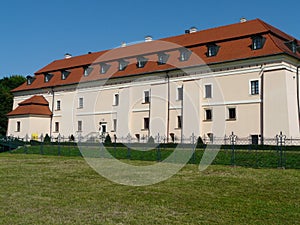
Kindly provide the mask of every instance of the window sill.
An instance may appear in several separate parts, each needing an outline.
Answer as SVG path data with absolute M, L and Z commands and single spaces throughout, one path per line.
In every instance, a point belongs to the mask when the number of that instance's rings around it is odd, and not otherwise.
M 226 121 L 236 121 L 238 119 L 234 118 L 232 119 L 226 119 Z
M 150 102 L 142 102 L 142 104 L 150 104 Z
M 141 131 L 149 131 L 149 129 L 141 129 Z
M 175 128 L 175 130 L 181 130 L 183 128 Z
M 212 120 L 203 120 L 203 122 L 212 122 Z

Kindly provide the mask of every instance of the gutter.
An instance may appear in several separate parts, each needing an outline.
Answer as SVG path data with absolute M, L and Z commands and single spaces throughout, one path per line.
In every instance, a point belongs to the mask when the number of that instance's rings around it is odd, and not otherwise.
M 264 145 L 264 69 L 265 69 L 263 65 L 262 64 L 261 71 L 258 73 L 261 74 L 260 91 L 260 131 L 261 141 L 261 145 Z
M 297 101 L 298 117 L 298 122 L 299 132 L 300 130 L 300 104 L 299 100 L 300 102 L 300 98 L 299 94 L 300 96 L 299 89 L 299 71 L 300 65 L 297 66 L 296 79 L 296 83 L 297 97 Z
M 51 87 L 52 99 L 52 107 L 51 112 L 52 112 L 50 120 L 50 140 L 52 138 L 52 134 L 53 124 L 52 125 L 53 121 L 54 107 L 54 91 L 53 87 Z

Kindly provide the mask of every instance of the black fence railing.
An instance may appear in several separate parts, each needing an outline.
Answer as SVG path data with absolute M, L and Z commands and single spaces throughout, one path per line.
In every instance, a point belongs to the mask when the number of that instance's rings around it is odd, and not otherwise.
M 30 140 L 8 137 L 4 137 L 0 138 L 1 151 L 7 151 L 12 153 L 49 155 L 66 156 L 82 156 L 80 148 L 90 148 L 94 151 L 103 151 L 103 146 L 113 156 L 118 159 L 153 161 L 163 161 L 173 154 L 175 149 L 183 150 L 192 150 L 193 154 L 188 162 L 192 164 L 199 164 L 205 152 L 206 154 L 218 152 L 211 164 L 222 165 L 239 166 L 257 168 L 277 168 L 300 169 L 300 139 L 296 139 L 288 138 L 281 133 L 275 137 L 262 140 L 258 137 L 254 137 L 240 138 L 233 133 L 222 138 L 200 138 L 193 135 L 187 138 L 182 138 L 182 143 L 174 139 L 174 142 L 167 142 L 166 138 L 158 135 L 154 137 L 140 137 L 139 141 L 137 137 L 128 136 L 124 138 L 110 137 L 104 136 L 100 139 L 91 135 L 79 139 L 80 143 L 72 140 L 68 137 L 50 138 L 49 139 L 44 137 L 39 140 Z

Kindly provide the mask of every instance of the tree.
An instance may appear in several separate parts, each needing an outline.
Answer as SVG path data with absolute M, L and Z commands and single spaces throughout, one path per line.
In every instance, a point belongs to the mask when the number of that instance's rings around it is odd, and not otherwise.
M 12 110 L 13 102 L 13 96 L 11 92 L 11 90 L 19 86 L 26 81 L 26 78 L 22 76 L 18 75 L 12 75 L 14 76 L 6 77 L 0 79 L 0 103 L 1 101 L 0 108 L 0 135 L 6 135 L 8 120 L 6 114 L 10 112 Z

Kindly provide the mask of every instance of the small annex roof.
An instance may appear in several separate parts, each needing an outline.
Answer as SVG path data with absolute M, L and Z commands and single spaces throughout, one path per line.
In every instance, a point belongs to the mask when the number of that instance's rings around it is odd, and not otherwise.
M 49 104 L 48 101 L 42 96 L 36 95 L 18 104 L 19 106 L 15 109 L 7 114 L 7 116 L 26 115 L 38 115 L 49 116 L 49 118 L 52 114 L 49 108 Z
M 36 72 L 34 81 L 29 86 L 26 82 L 12 91 L 14 92 L 23 91 L 43 88 L 54 87 L 104 79 L 146 74 L 159 71 L 164 71 L 173 69 L 175 65 L 181 68 L 192 66 L 199 65 L 199 61 L 188 60 L 188 62 L 178 62 L 178 52 L 180 48 L 186 48 L 202 59 L 202 64 L 211 64 L 273 55 L 282 54 L 287 54 L 293 57 L 300 59 L 300 55 L 299 51 L 294 52 L 284 43 L 295 41 L 300 46 L 300 41 L 259 19 L 255 19 L 246 22 L 233 24 L 167 38 L 132 45 L 88 54 L 54 61 Z M 263 48 L 255 51 L 251 50 L 252 36 L 260 35 L 266 39 L 265 44 Z M 159 66 L 156 62 L 158 52 L 165 52 L 169 54 L 169 60 L 167 64 Z M 207 45 L 214 43 L 221 48 L 216 56 L 212 57 L 207 57 Z M 144 56 L 150 60 L 143 68 L 136 68 L 136 58 L 139 56 Z M 109 63 L 110 67 L 107 74 L 100 74 L 100 63 Z M 124 59 L 129 63 L 125 70 L 118 71 L 118 61 Z M 84 66 L 94 66 L 93 72 L 87 77 L 83 76 Z M 61 72 L 67 69 L 70 73 L 66 79 L 61 79 Z M 48 73 L 52 74 L 49 82 L 45 82 L 44 76 Z

